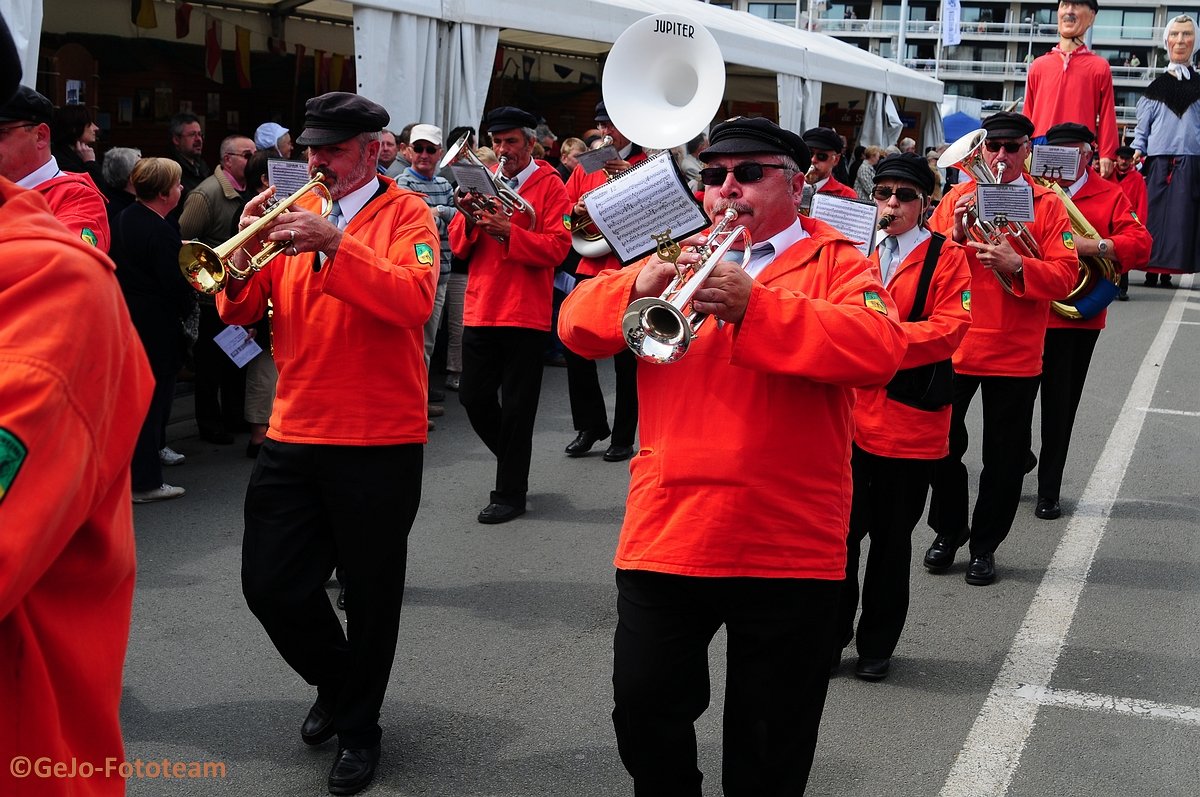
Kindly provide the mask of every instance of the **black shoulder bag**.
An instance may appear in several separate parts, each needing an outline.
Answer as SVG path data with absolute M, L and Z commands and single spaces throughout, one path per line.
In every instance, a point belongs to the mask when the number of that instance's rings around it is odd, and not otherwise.
M 888 397 L 897 402 L 925 411 L 937 411 L 952 402 L 954 373 L 951 359 L 944 360 L 920 366 L 899 370 L 886 387 Z M 913 322 L 927 319 L 928 315 L 924 312 L 929 288 L 945 237 L 938 233 L 931 233 L 932 237 L 925 257 L 913 305 L 907 321 Z

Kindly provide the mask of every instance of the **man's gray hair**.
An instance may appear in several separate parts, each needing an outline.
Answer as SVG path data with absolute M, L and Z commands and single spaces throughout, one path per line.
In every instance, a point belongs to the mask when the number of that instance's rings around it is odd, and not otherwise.
M 124 189 L 128 183 L 130 175 L 134 166 L 141 157 L 141 153 L 139 149 L 124 147 L 115 147 L 110 149 L 105 153 L 101 169 L 102 177 L 107 184 L 118 191 Z

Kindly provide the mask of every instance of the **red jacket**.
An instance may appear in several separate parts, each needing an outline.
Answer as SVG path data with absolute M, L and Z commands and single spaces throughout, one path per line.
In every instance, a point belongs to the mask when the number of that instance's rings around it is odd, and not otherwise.
M 1056 46 L 1053 50 L 1035 59 L 1030 66 L 1022 113 L 1034 123 L 1035 136 L 1044 136 L 1050 127 L 1060 123 L 1071 122 L 1082 124 L 1097 134 L 1097 147 L 1101 158 L 1114 159 L 1118 141 L 1112 73 L 1108 61 L 1082 46 L 1067 55 Z
M 971 247 L 965 247 L 972 274 L 971 298 L 972 324 L 953 359 L 956 372 L 970 375 L 1023 377 L 1040 375 L 1045 330 L 1049 313 L 1049 302 L 1067 295 L 1075 285 L 1078 267 L 1070 221 L 1065 207 L 1049 189 L 1033 184 L 1035 221 L 1026 225 L 1040 249 L 1040 258 L 1023 257 L 1022 272 L 1014 282 L 1015 296 L 1006 293 L 994 274 L 980 264 Z M 954 207 L 959 195 L 975 191 L 975 181 L 956 184 L 943 198 L 929 221 L 929 229 L 951 236 L 955 225 Z
M 272 334 L 279 379 L 267 436 L 285 442 L 336 445 L 389 445 L 427 442 L 427 375 L 424 359 L 424 325 L 431 315 L 439 267 L 439 236 L 423 197 L 383 179 L 387 191 L 371 200 L 350 220 L 337 253 L 314 273 L 314 253 L 277 257 L 245 283 L 234 299 L 225 291 L 217 296 L 217 309 L 225 323 L 247 325 L 263 317 L 268 299 L 273 302 Z M 311 195 L 299 201 L 303 208 L 314 211 L 319 201 Z
M 577 166 L 566 183 L 566 192 L 572 210 L 581 197 L 589 191 L 607 183 L 608 174 L 602 170 L 588 174 L 584 172 L 581 166 Z M 582 276 L 593 276 L 606 269 L 621 269 L 620 260 L 610 252 L 607 256 L 599 258 L 581 257 L 575 273 Z M 645 152 L 638 152 L 631 155 L 628 162 L 633 165 L 646 160 Z
M 929 318 L 921 321 L 908 322 L 930 240 L 920 243 L 894 271 L 887 288 L 896 303 L 901 326 L 909 344 L 900 368 L 911 368 L 947 359 L 953 354 L 966 334 L 971 322 L 970 270 L 963 247 L 947 239 L 942 247 L 925 302 Z M 949 405 L 937 411 L 924 411 L 889 399 L 885 388 L 863 388 L 858 390 L 854 409 L 855 443 L 869 453 L 892 458 L 937 459 L 949 454 L 948 435 L 952 409 Z M 878 253 L 873 253 L 870 261 L 878 269 Z
M 827 193 L 842 197 L 853 199 L 858 199 L 857 192 L 852 188 L 843 184 L 831 175 L 825 183 L 817 193 Z
M 463 213 L 457 214 L 450 225 L 450 242 L 454 254 L 471 262 L 464 309 L 464 325 L 477 327 L 498 326 L 526 328 L 549 331 L 552 313 L 554 271 L 562 262 L 571 246 L 570 217 L 571 207 L 563 184 L 556 171 L 547 163 L 538 160 L 538 167 L 528 180 L 519 186 L 518 192 L 536 211 L 535 229 L 525 229 L 514 224 L 507 242 L 502 243 L 473 225 L 468 225 Z
M 640 450 L 632 462 L 626 513 L 615 558 L 616 567 L 696 576 L 843 579 L 851 492 L 850 459 L 854 389 L 887 383 L 903 358 L 905 343 L 895 307 L 874 270 L 846 238 L 821 221 L 805 218 L 799 221 L 811 235 L 779 255 L 755 280 L 743 321 L 720 326 L 710 318 L 683 359 L 668 365 L 638 363 Z M 560 309 L 559 333 L 565 344 L 582 356 L 598 360 L 625 349 L 620 323 L 641 264 L 582 281 Z
M 98 248 L 105 253 L 109 252 L 111 238 L 106 208 L 106 200 L 87 173 L 64 172 L 59 175 L 37 186 L 36 190 L 44 196 L 54 215 L 61 223 L 87 243 Z
M 129 631 L 136 568 L 129 465 L 155 381 L 116 281 L 113 262 L 56 221 L 43 197 L 0 178 L 0 319 L 0 522 L 0 740 L 0 794 L 12 797 L 55 795 L 124 795 L 125 781 L 104 775 L 105 760 L 124 760 L 119 714 L 123 667 Z M 93 778 L 13 777 L 8 759 L 18 755 L 70 764 L 73 757 L 101 768 Z
M 1118 185 L 1104 179 L 1094 170 L 1089 170 L 1087 180 L 1072 199 L 1078 209 L 1103 238 L 1110 238 L 1120 259 L 1119 267 L 1122 272 L 1144 268 L 1149 258 L 1152 242 L 1151 235 L 1135 215 L 1127 197 Z M 1103 329 L 1106 321 L 1107 308 L 1090 319 L 1073 320 L 1064 318 L 1057 313 L 1051 313 L 1048 326 L 1052 328 L 1081 329 Z
M 1115 170 L 1109 179 L 1120 187 L 1125 194 L 1137 216 L 1138 220 L 1145 224 L 1148 217 L 1148 194 L 1144 177 L 1135 169 L 1130 169 L 1122 178 Z

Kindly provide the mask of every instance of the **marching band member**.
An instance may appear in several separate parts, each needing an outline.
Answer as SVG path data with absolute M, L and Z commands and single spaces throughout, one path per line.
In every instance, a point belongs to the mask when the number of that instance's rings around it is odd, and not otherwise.
M 858 623 L 856 676 L 868 681 L 887 677 L 891 657 L 903 629 L 908 605 L 912 532 L 923 513 L 935 461 L 947 455 L 952 377 L 950 358 L 970 326 L 970 272 L 963 246 L 923 228 L 935 181 L 925 158 L 908 152 L 885 157 L 875 165 L 873 196 L 882 220 L 889 220 L 872 261 L 880 270 L 881 279 L 897 305 L 908 348 L 897 377 L 885 388 L 859 388 L 854 409 L 854 443 L 852 451 L 853 495 L 849 529 L 846 580 L 840 607 L 840 640 L 847 644 L 852 637 L 859 594 L 858 578 L 860 543 L 868 534 L 871 539 L 862 589 L 862 613 Z M 926 390 L 932 380 L 942 391 L 941 397 Z
M 957 549 L 970 540 L 970 561 L 965 576 L 966 583 L 983 586 L 995 581 L 994 551 L 1009 533 L 1020 499 L 1050 300 L 1066 296 L 1075 284 L 1077 264 L 1069 216 L 1051 190 L 1032 184 L 1035 220 L 1026 226 L 1037 246 L 1038 255 L 1022 256 L 1003 235 L 997 244 L 969 240 L 961 218 L 975 200 L 976 182 L 961 182 L 947 193 L 930 219 L 929 228 L 965 244 L 972 275 L 972 324 L 953 358 L 955 381 L 948 456 L 935 465 L 929 521 L 937 536 L 924 558 L 925 568 L 938 573 L 951 566 Z M 1019 113 L 999 112 L 983 121 L 986 137 L 982 159 L 994 174 L 1003 162 L 1002 184 L 1030 185 L 1023 171 L 1034 125 Z M 969 498 L 966 468 L 962 461 L 968 445 L 965 416 L 977 391 L 983 391 L 983 465 L 976 504 L 968 526 Z M 1007 294 L 991 270 L 1011 278 L 1013 294 Z
M 1136 166 L 1135 151 L 1130 145 L 1117 148 L 1115 167 L 1110 179 L 1120 186 L 1130 203 L 1137 219 L 1144 225 L 1148 225 L 1148 195 L 1145 180 Z M 1121 274 L 1117 299 L 1121 301 L 1128 301 L 1128 270 L 1124 270 Z
M 722 261 L 693 296 L 696 311 L 714 316 L 684 358 L 669 365 L 641 365 L 638 370 L 642 448 L 632 462 L 626 514 L 617 549 L 618 622 L 614 646 L 614 722 L 620 755 L 638 794 L 701 795 L 694 724 L 709 702 L 708 645 L 722 624 L 729 637 L 722 782 L 728 794 L 801 794 L 808 779 L 826 692 L 836 609 L 844 575 L 849 511 L 853 388 L 880 385 L 893 376 L 906 348 L 894 305 L 870 265 L 846 239 L 821 221 L 797 217 L 795 209 L 810 157 L 801 138 L 764 119 L 736 118 L 714 126 L 703 160 L 704 208 L 712 218 L 732 207 L 757 243 L 747 269 Z M 559 327 L 564 343 L 585 357 L 607 357 L 626 347 L 620 319 L 632 299 L 660 295 L 677 273 L 674 263 L 652 256 L 640 265 L 602 273 L 571 292 L 561 310 Z M 700 255 L 685 251 L 679 264 L 694 264 Z
M 303 743 L 316 746 L 337 735 L 338 746 L 328 780 L 331 794 L 355 794 L 371 783 L 380 757 L 382 732 L 378 720 L 394 658 L 404 588 L 408 534 L 419 506 L 427 419 L 423 327 L 433 308 L 440 240 L 424 200 L 376 173 L 380 131 L 390 119 L 384 107 L 352 93 L 332 92 L 307 100 L 304 130 L 295 143 L 308 149 L 309 174 L 322 173 L 335 206 L 327 219 L 314 212 L 315 198 L 306 195 L 267 225 L 266 238 L 289 243 L 287 250 L 245 281 L 230 279 L 216 302 L 222 321 L 244 325 L 259 320 L 272 299 L 274 350 L 280 376 L 268 433 L 252 473 L 246 497 L 242 569 L 243 591 L 252 610 L 287 663 L 317 689 L 317 698 L 300 728 Z M 325 591 L 325 584 L 336 564 L 346 587 L 346 634 Z M 240 223 L 244 227 L 259 217 L 270 194 L 264 191 L 247 204 Z
M 1095 21 L 1099 0 L 1059 0 L 1056 25 L 1061 40 L 1053 49 L 1034 60 L 1029 69 L 1023 109 L 1026 116 L 1032 121 L 1039 144 L 1051 126 L 1064 122 L 1075 122 L 1097 131 L 1100 155 L 1099 167 L 1101 175 L 1107 178 L 1112 172 L 1116 149 L 1120 143 L 1117 127 L 1112 72 L 1107 60 L 1091 51 L 1085 44 L 1085 37 Z
M 1035 513 L 1038 518 L 1052 520 L 1061 516 L 1060 489 L 1073 426 L 1095 344 L 1105 324 L 1107 309 L 1101 308 L 1098 313 L 1088 318 L 1073 320 L 1051 312 L 1045 337 L 1041 381 L 1041 448 L 1038 461 L 1038 496 Z M 1065 123 L 1052 127 L 1047 133 L 1047 144 L 1075 148 L 1080 151 L 1079 177 L 1075 181 L 1057 180 L 1076 207 L 1102 237 L 1098 240 L 1081 237 L 1074 238 L 1078 256 L 1107 258 L 1118 264 L 1122 272 L 1144 266 L 1149 256 L 1152 242 L 1149 232 L 1140 221 L 1120 187 L 1103 179 L 1092 169 L 1094 134 L 1082 124 Z
M 811 185 L 814 193 L 827 193 L 856 200 L 857 194 L 853 188 L 838 181 L 833 174 L 835 168 L 841 160 L 844 146 L 839 134 L 831 128 L 815 127 L 804 132 L 802 138 L 812 155 L 811 167 L 806 176 L 806 182 Z
M 580 457 L 587 453 L 595 443 L 612 435 L 612 443 L 603 455 L 605 461 L 615 462 L 626 460 L 633 456 L 633 446 L 637 423 L 636 356 L 626 348 L 612 356 L 616 376 L 614 420 L 610 430 L 595 361 L 580 357 L 568 348 L 566 352 L 568 386 L 573 425 L 578 434 L 565 450 L 567 456 Z M 619 175 L 647 158 L 641 147 L 631 141 L 614 125 L 602 100 L 595 108 L 595 120 L 602 135 L 611 136 L 619 157 L 605 165 L 605 169 L 587 175 L 581 166 L 576 166 L 566 184 L 568 198 L 572 204 L 573 223 L 587 213 L 582 198 L 587 192 L 602 185 L 612 176 Z M 621 269 L 621 262 L 611 252 L 599 257 L 582 257 L 576 269 L 576 279 L 581 280 L 595 276 L 605 269 Z
M 512 520 L 525 513 L 533 432 L 543 372 L 542 358 L 551 323 L 554 272 L 570 248 L 570 205 L 562 182 L 552 166 L 531 156 L 538 119 L 519 108 L 504 106 L 492 110 L 483 121 L 501 165 L 498 173 L 536 212 L 532 228 L 525 213 L 514 213 L 511 218 L 500 212 L 480 211 L 475 218 L 460 212 L 450 224 L 450 238 L 454 256 L 471 261 L 464 311 L 463 364 L 459 395 L 474 430 L 497 459 L 496 487 L 477 521 L 491 525 Z

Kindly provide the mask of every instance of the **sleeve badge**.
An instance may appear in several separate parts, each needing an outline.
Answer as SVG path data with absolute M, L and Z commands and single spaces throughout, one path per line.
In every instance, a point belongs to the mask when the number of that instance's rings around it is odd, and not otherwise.
M 27 447 L 16 435 L 0 426 L 0 503 L 4 499 L 22 466 L 27 455 Z
M 1075 246 L 1072 231 L 1064 231 L 1062 234 L 1063 245 L 1070 250 L 1074 250 Z
M 89 228 L 83 228 L 81 232 L 81 239 L 93 247 L 98 245 L 98 238 L 95 232 Z
M 967 290 L 961 292 L 961 303 L 963 309 L 969 312 L 971 309 L 971 290 Z
M 878 293 L 873 291 L 864 292 L 864 305 L 885 316 L 888 314 L 886 305 L 883 301 Z
M 421 264 L 429 266 L 433 265 L 434 257 L 433 250 L 430 245 L 423 243 L 417 243 L 414 247 L 417 262 Z
M 571 218 L 569 214 L 563 214 L 562 219 L 563 225 L 566 230 L 571 231 L 572 229 Z

